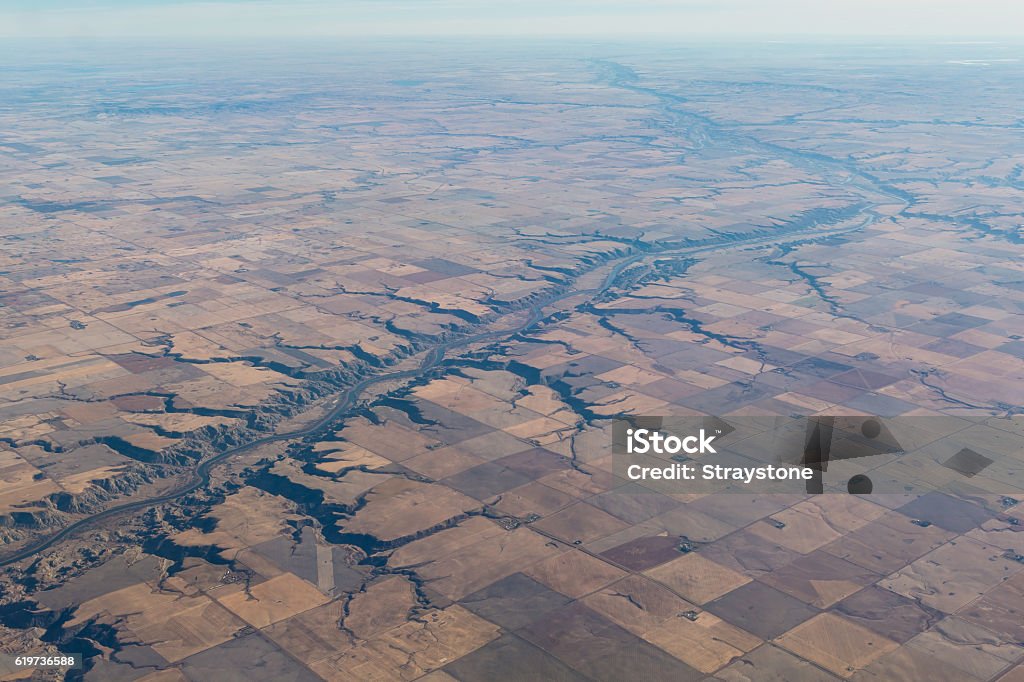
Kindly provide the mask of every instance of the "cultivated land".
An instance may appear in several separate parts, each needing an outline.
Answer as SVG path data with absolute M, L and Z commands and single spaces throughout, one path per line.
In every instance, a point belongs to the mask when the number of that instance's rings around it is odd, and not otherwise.
M 14 652 L 83 651 L 87 680 L 599 679 L 762 680 L 1021 680 L 1024 655 L 1024 506 L 1004 493 L 1024 461 L 1024 448 L 976 475 L 958 478 L 947 469 L 892 468 L 896 479 L 947 487 L 924 495 L 664 494 L 612 476 L 611 419 L 625 415 L 861 415 L 989 418 L 985 438 L 1020 437 L 1024 371 L 1021 73 L 1015 62 L 970 60 L 1017 55 L 1013 46 L 762 48 L 756 53 L 703 49 L 487 50 L 459 45 L 441 56 L 374 48 L 269 52 L 104 54 L 80 70 L 36 56 L 2 81 L 0 267 L 0 649 Z

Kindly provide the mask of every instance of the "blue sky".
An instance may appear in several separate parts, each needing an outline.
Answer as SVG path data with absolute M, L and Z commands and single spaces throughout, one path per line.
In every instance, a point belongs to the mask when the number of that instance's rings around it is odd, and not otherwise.
M 0 0 L 0 36 L 171 37 L 363 36 L 384 35 L 440 36 L 456 35 L 595 36 L 697 36 L 720 37 L 879 36 L 1008 37 L 1024 34 L 1024 2 L 1005 0 L 385 0 Z

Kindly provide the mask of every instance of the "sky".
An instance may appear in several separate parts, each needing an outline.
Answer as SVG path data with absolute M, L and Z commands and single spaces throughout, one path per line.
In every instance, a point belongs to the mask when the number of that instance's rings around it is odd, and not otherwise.
M 0 37 L 201 38 L 372 36 L 644 36 L 728 38 L 817 38 L 831 36 L 940 37 L 954 39 L 1017 37 L 1024 35 L 1024 2 L 1009 0 L 208 0 L 0 0 Z

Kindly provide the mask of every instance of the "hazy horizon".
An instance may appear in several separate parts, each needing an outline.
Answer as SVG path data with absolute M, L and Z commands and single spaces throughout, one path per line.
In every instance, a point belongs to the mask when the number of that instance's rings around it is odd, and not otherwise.
M 0 37 L 108 38 L 424 37 L 479 36 L 542 37 L 671 37 L 738 39 L 809 39 L 829 37 L 867 38 L 872 37 L 940 39 L 1014 38 L 1024 36 L 1024 6 L 984 0 L 969 5 L 951 0 L 896 0 L 837 0 L 825 4 L 800 0 L 720 0 L 638 0 L 629 3 L 612 0 L 525 0 L 513 4 L 482 0 L 345 0 L 341 2 L 238 0 L 203 2 L 192 0 L 85 0 L 10 0 L 0 11 Z

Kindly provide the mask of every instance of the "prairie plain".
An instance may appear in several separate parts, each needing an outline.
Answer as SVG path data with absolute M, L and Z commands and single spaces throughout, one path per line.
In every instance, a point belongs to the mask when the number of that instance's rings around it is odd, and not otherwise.
M 679 47 L 455 45 L 446 48 L 390 45 L 97 53 L 84 65 L 38 53 L 0 81 L 0 471 L 0 650 L 82 652 L 86 665 L 69 680 L 382 680 L 589 679 L 768 680 L 1018 680 L 1024 655 L 1024 505 L 1005 493 L 1024 451 L 941 492 L 869 495 L 667 494 L 613 475 L 611 422 L 626 415 L 861 415 L 987 419 L 1004 440 L 1020 439 L 1024 373 L 1021 72 L 1015 61 L 975 61 L 1021 51 L 1013 45 Z M 951 469 L 904 469 L 908 481 L 949 482 Z

